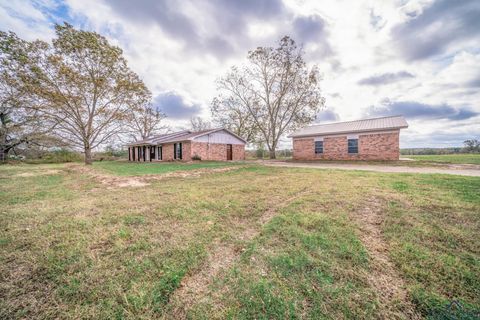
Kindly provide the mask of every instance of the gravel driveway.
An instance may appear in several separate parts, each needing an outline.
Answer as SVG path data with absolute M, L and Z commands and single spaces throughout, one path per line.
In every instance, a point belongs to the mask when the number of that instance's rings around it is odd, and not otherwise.
M 376 172 L 393 173 L 410 173 L 433 174 L 447 174 L 480 177 L 480 166 L 470 165 L 453 165 L 446 168 L 428 167 L 419 167 L 397 166 L 363 164 L 324 163 L 316 162 L 309 163 L 298 162 L 272 161 L 261 161 L 261 163 L 268 166 L 285 167 L 306 168 L 325 169 L 356 170 L 372 171 Z

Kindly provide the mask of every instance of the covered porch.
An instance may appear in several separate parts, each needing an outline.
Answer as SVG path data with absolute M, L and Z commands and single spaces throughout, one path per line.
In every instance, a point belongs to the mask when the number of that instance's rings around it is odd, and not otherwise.
M 132 146 L 128 148 L 129 161 L 139 161 L 137 162 L 144 161 L 142 162 L 161 161 L 162 159 L 162 145 L 140 145 L 138 146 Z

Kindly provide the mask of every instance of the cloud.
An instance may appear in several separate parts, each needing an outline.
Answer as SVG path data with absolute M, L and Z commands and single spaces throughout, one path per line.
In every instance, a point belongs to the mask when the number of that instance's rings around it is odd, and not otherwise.
M 408 72 L 404 71 L 399 71 L 401 72 L 392 73 L 388 73 L 380 74 L 365 78 L 358 81 L 358 84 L 363 85 L 369 85 L 374 86 L 390 84 L 399 81 L 410 78 L 416 77 L 412 74 Z
M 375 30 L 379 30 L 383 28 L 385 26 L 386 22 L 380 15 L 376 15 L 373 9 L 370 9 L 370 24 Z
M 434 2 L 417 15 L 413 15 L 405 22 L 396 26 L 392 30 L 392 35 L 403 57 L 409 61 L 425 59 L 445 52 L 449 46 L 464 40 L 480 40 L 480 2 L 477 0 L 464 0 L 460 1 L 450 0 L 439 0 Z
M 197 35 L 196 29 L 193 23 L 185 14 L 181 12 L 181 8 L 174 2 L 166 0 L 151 1 L 147 0 L 134 1 L 126 0 L 106 0 L 107 4 L 118 13 L 129 20 L 133 20 L 138 23 L 149 25 L 153 23 L 158 25 L 165 32 L 171 36 L 178 37 L 188 41 L 196 41 Z
M 104 0 L 113 11 L 126 19 L 138 24 L 143 24 L 147 27 L 158 26 L 160 30 L 172 40 L 181 42 L 184 48 L 196 54 L 200 51 L 221 58 L 229 56 L 235 53 L 235 48 L 249 44 L 249 39 L 247 33 L 248 28 L 253 21 L 267 21 L 283 13 L 285 9 L 282 0 L 249 0 L 239 1 L 217 0 L 209 1 L 205 0 L 187 1 L 160 0 L 156 1 L 148 0 L 139 0 L 135 1 L 125 0 Z
M 184 119 L 188 119 L 199 114 L 202 108 L 199 104 L 190 104 L 186 103 L 183 97 L 173 92 L 169 92 L 156 96 L 153 103 L 155 107 L 165 113 L 169 119 L 175 119 L 179 120 Z
M 480 132 L 476 132 L 472 130 L 461 130 L 458 132 L 454 132 L 447 130 L 436 130 L 428 133 L 420 134 L 418 132 L 402 133 L 401 142 L 403 148 L 430 147 L 462 147 L 465 140 L 479 137 Z
M 330 45 L 328 41 L 328 35 L 327 26 L 325 20 L 319 15 L 315 14 L 313 15 L 296 17 L 293 22 L 293 28 L 295 37 L 298 42 L 307 45 L 311 43 L 317 46 L 317 53 L 323 56 L 328 56 L 332 54 L 332 50 Z
M 333 122 L 338 121 L 340 120 L 340 116 L 334 111 L 330 109 L 326 109 L 321 111 L 317 114 L 317 118 L 316 121 L 320 123 L 325 122 Z
M 365 116 L 370 117 L 396 115 L 402 115 L 409 119 L 437 119 L 460 120 L 465 120 L 479 115 L 480 113 L 464 107 L 456 108 L 446 104 L 436 105 L 427 104 L 413 101 L 402 101 L 392 102 L 388 100 L 383 101 L 381 106 L 371 106 L 367 111 Z

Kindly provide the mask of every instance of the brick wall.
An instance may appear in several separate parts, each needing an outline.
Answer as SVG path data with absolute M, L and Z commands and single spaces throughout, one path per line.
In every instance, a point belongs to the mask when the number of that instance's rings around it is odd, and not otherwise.
M 168 143 L 162 145 L 162 161 L 173 161 L 174 159 L 174 143 Z M 190 161 L 191 159 L 191 143 L 189 142 L 182 142 L 182 161 Z
M 233 154 L 232 157 L 234 161 L 243 160 L 245 160 L 245 145 L 233 144 L 232 150 Z
M 227 144 L 218 144 L 199 142 L 190 142 L 182 142 L 182 161 L 192 161 L 192 156 L 196 154 L 200 156 L 202 160 L 206 160 L 227 161 Z M 162 161 L 174 161 L 174 143 L 162 144 Z M 245 145 L 232 144 L 232 160 L 245 160 Z M 138 161 L 138 157 L 136 153 L 136 161 Z M 157 160 L 151 159 L 155 162 Z
M 219 144 L 200 142 L 191 142 L 191 155 L 199 155 L 202 160 L 210 160 L 223 161 L 227 160 L 227 144 Z M 232 160 L 245 160 L 245 146 L 233 144 L 232 147 Z
M 329 137 L 324 137 L 323 142 L 324 154 L 315 154 L 314 147 L 314 138 L 299 138 L 293 139 L 293 158 L 296 160 L 314 160 L 318 159 L 333 160 L 399 160 L 399 131 L 384 133 L 359 134 L 358 154 L 348 154 L 348 147 L 347 136 Z

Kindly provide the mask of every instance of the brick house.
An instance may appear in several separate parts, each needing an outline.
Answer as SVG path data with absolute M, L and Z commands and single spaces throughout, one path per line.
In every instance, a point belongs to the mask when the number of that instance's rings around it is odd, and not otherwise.
M 315 125 L 304 128 L 290 135 L 293 140 L 293 160 L 398 160 L 400 155 L 399 146 L 399 141 L 400 129 L 409 127 L 403 116 L 392 116 L 390 117 L 385 117 L 327 124 Z
M 246 141 L 227 129 L 220 128 L 194 132 L 188 130 L 161 135 L 150 137 L 144 140 L 138 141 L 128 144 L 129 161 L 171 161 L 175 160 L 182 161 L 191 161 L 196 155 L 202 160 L 214 160 L 218 161 L 237 160 L 245 160 L 245 147 Z

